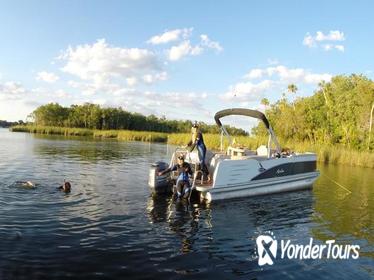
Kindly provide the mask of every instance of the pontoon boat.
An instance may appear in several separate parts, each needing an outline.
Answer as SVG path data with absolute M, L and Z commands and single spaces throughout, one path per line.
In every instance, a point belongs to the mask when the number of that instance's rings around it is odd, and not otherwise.
M 216 123 L 221 130 L 221 151 L 214 153 L 208 151 L 206 158 L 208 168 L 212 178 L 211 182 L 206 182 L 198 169 L 199 161 L 197 153 L 191 153 L 187 150 L 182 148 L 177 148 L 173 154 L 171 160 L 170 165 L 176 163 L 177 157 L 181 154 L 185 155 L 186 161 L 190 163 L 195 171 L 191 183 L 193 190 L 199 193 L 201 199 L 213 200 L 217 200 L 268 194 L 282 192 L 311 188 L 313 184 L 320 174 L 316 169 L 316 154 L 310 153 L 282 152 L 282 151 L 274 132 L 269 122 L 263 113 L 254 110 L 238 108 L 233 109 L 228 109 L 217 112 L 214 118 Z M 269 134 L 267 146 L 260 146 L 256 151 L 252 151 L 240 146 L 234 144 L 231 137 L 221 122 L 221 118 L 231 115 L 248 116 L 262 120 Z M 175 178 L 176 174 L 157 176 L 157 171 L 167 168 L 168 164 L 163 162 L 158 162 L 152 166 L 149 176 L 149 185 L 156 192 L 162 192 L 167 191 Z M 223 151 L 223 135 L 227 137 L 229 145 L 225 151 Z M 273 143 L 276 149 L 271 149 Z

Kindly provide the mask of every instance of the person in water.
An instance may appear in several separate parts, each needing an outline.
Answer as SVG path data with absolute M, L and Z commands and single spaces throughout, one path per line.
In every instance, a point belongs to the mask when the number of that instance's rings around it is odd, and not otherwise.
M 16 184 L 23 186 L 21 187 L 30 188 L 35 188 L 36 186 L 33 182 L 29 181 L 17 181 Z
M 60 190 L 66 193 L 70 193 L 71 191 L 71 186 L 70 182 L 66 182 L 65 179 L 63 185 L 60 186 L 59 185 L 58 190 Z
M 160 172 L 158 172 L 158 176 L 161 176 L 169 172 L 173 171 L 177 171 L 178 175 L 176 184 L 177 196 L 179 198 L 184 197 L 182 198 L 186 198 L 188 197 L 191 190 L 190 182 L 189 179 L 189 175 L 193 176 L 192 175 L 192 170 L 190 166 L 187 162 L 184 161 L 184 156 L 182 155 L 178 157 L 178 163 Z
M 203 139 L 203 135 L 200 129 L 199 128 L 198 123 L 195 121 L 191 129 L 192 137 L 191 139 L 187 145 L 187 147 L 191 147 L 190 152 L 192 152 L 193 151 L 195 147 L 197 147 L 199 158 L 200 165 L 200 169 L 201 169 L 205 178 L 208 178 L 208 181 L 210 181 L 210 178 L 208 169 L 205 163 L 206 151 L 207 150 Z

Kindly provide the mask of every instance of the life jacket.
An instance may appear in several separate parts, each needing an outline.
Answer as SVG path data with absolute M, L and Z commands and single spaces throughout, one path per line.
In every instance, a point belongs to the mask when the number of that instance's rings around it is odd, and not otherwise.
M 187 163 L 185 162 L 181 165 L 177 164 L 178 179 L 177 180 L 189 181 L 189 172 L 187 171 L 191 170 L 190 167 L 191 166 Z

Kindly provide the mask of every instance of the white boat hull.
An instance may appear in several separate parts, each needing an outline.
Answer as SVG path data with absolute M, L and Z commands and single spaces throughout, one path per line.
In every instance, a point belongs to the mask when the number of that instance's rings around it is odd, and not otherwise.
M 201 192 L 203 198 L 208 197 L 213 201 L 219 200 L 236 198 L 253 196 L 264 195 L 275 193 L 286 192 L 312 188 L 313 184 L 318 177 L 320 172 L 316 171 L 297 175 L 279 177 L 277 178 L 272 178 L 255 181 L 249 181 L 248 183 L 236 184 L 228 185 L 224 187 L 214 188 L 210 187 L 198 186 L 197 185 L 196 190 Z

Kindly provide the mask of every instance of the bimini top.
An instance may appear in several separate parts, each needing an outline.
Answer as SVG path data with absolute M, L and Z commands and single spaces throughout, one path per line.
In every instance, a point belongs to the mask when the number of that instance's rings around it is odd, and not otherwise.
M 232 108 L 230 109 L 221 110 L 215 114 L 214 118 L 216 122 L 219 127 L 222 127 L 222 122 L 221 124 L 220 118 L 231 115 L 238 115 L 247 116 L 259 119 L 263 121 L 267 129 L 271 128 L 270 127 L 269 121 L 267 119 L 264 114 L 258 111 L 249 109 L 239 108 Z

